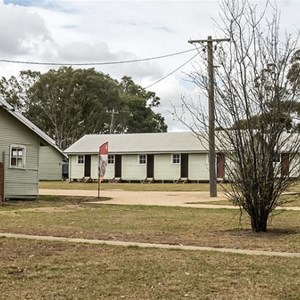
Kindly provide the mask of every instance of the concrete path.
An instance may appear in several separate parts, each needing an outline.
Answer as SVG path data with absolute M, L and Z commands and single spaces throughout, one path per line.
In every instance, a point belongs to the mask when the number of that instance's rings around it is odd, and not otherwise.
M 108 190 L 104 190 L 100 192 L 100 196 L 103 197 L 111 198 L 111 200 L 103 201 L 97 201 L 97 191 L 89 190 L 84 190 L 40 189 L 40 195 L 51 195 L 74 196 L 79 196 L 96 197 L 95 201 L 89 203 L 99 204 L 136 205 L 175 206 L 185 207 L 218 209 L 222 208 L 227 209 L 238 209 L 240 208 L 230 205 L 225 205 L 207 204 L 207 202 L 213 202 L 227 199 L 224 193 L 219 193 L 218 196 L 211 199 L 208 192 L 176 192 L 154 191 L 138 191 Z M 295 210 L 300 211 L 300 207 L 287 207 L 278 209 Z M 201 204 L 202 201 L 206 204 Z
M 203 251 L 209 251 L 227 253 L 241 254 L 248 255 L 253 255 L 276 256 L 281 257 L 300 258 L 300 253 L 282 252 L 278 252 L 259 250 L 236 249 L 228 248 L 217 248 L 211 247 L 191 246 L 180 245 L 158 244 L 145 243 L 133 242 L 116 241 L 104 240 L 87 239 L 77 238 L 71 238 L 48 236 L 27 235 L 23 234 L 0 233 L 0 237 L 21 239 L 38 240 L 60 242 L 81 243 L 102 245 L 123 246 L 127 247 L 132 246 L 143 248 L 153 248 L 174 250 Z

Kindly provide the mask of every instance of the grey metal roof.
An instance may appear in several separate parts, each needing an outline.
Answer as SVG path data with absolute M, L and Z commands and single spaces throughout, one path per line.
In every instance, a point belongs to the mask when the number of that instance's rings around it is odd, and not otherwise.
M 67 154 L 93 154 L 98 153 L 99 146 L 108 141 L 109 152 L 114 154 L 135 153 L 194 153 L 207 152 L 208 146 L 205 138 L 201 143 L 199 140 L 192 132 L 169 132 L 167 133 L 149 133 L 127 134 L 113 134 L 91 135 L 85 135 L 80 139 L 64 151 Z
M 44 132 L 35 125 L 18 111 L 15 110 L 13 106 L 12 106 L 8 103 L 1 97 L 0 98 L 0 107 L 1 107 L 10 114 L 22 123 L 41 138 L 44 141 L 48 144 L 53 147 L 64 156 L 65 155 L 60 148 L 56 145 L 55 141 L 51 138 Z
M 85 135 L 64 151 L 67 155 L 74 154 L 97 154 L 101 144 L 108 142 L 109 153 L 116 154 L 138 154 L 145 153 L 149 154 L 154 153 L 208 153 L 208 138 L 207 133 L 199 133 L 198 137 L 191 132 L 170 132 L 166 133 L 150 133 L 128 134 L 115 134 Z M 228 152 L 231 148 L 230 144 L 226 142 L 226 135 L 223 135 L 222 132 L 216 132 L 217 137 L 215 142 L 216 144 L 216 152 L 223 152 L 225 148 Z M 296 148 L 291 146 L 292 140 L 299 141 L 300 135 L 296 134 L 291 135 L 287 133 L 283 135 L 284 140 L 286 140 L 286 147 L 282 146 L 280 150 L 282 152 Z M 298 152 L 299 148 L 295 151 Z

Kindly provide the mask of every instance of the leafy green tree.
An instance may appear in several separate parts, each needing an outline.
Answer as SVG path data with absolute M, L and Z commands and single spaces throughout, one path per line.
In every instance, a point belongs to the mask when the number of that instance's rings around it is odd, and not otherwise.
M 0 82 L 0 95 L 16 108 L 23 112 L 25 116 L 55 140 L 60 148 L 65 149 L 85 134 L 114 133 L 157 132 L 166 131 L 167 127 L 162 116 L 153 112 L 151 107 L 156 107 L 160 104 L 160 100 L 153 92 L 149 92 L 133 82 L 130 77 L 124 77 L 120 83 L 109 76 L 91 69 L 74 69 L 70 67 L 62 67 L 57 70 L 50 70 L 44 74 L 30 71 L 21 71 L 20 77 L 2 78 Z
M 28 95 L 28 91 L 31 86 L 37 81 L 41 73 L 37 72 L 28 70 L 29 71 L 21 71 L 18 78 L 13 76 L 8 79 L 2 77 L 0 81 L 0 94 L 6 101 L 12 105 L 17 109 L 22 111 L 26 111 L 30 102 Z
M 105 110 L 119 106 L 120 100 L 116 82 L 107 75 L 97 72 L 93 69 L 75 69 L 68 67 L 64 67 L 57 70 L 51 70 L 44 74 L 40 75 L 39 80 L 35 82 L 28 92 L 30 100 L 30 104 L 25 114 L 30 119 L 38 126 L 55 139 L 59 147 L 63 149 L 69 146 L 86 133 L 100 133 L 105 132 L 105 123 L 109 122 L 109 117 Z
M 164 118 L 159 114 L 153 112 L 152 107 L 158 107 L 160 104 L 160 98 L 156 96 L 155 92 L 148 91 L 133 82 L 133 81 L 130 77 L 124 76 L 121 81 L 119 85 L 120 90 L 121 104 L 120 116 L 119 120 L 120 122 L 121 132 L 134 133 L 159 132 L 167 132 L 167 126 L 164 121 Z
M 253 128 L 259 129 L 262 125 L 266 126 L 270 124 L 274 123 L 274 117 L 272 113 L 267 113 L 269 114 L 261 115 L 254 115 L 252 116 L 247 119 L 236 120 L 232 127 L 230 128 L 235 129 L 240 129 L 245 130 L 248 128 L 249 124 Z M 288 132 L 292 130 L 292 128 L 297 128 L 295 127 L 297 126 L 293 125 L 292 116 L 288 115 L 284 112 L 278 112 L 277 116 L 276 117 L 279 124 L 283 125 L 286 131 Z

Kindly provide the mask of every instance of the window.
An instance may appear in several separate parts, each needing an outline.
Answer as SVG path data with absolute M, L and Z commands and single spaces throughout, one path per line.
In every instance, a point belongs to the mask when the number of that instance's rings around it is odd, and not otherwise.
M 115 156 L 113 155 L 108 155 L 108 164 L 110 164 L 114 165 L 115 161 Z
M 275 153 L 273 157 L 273 162 L 276 163 L 281 161 L 281 158 L 280 153 Z
M 172 154 L 172 163 L 175 164 L 180 164 L 180 154 Z
M 78 155 L 77 160 L 77 164 L 84 164 L 84 155 Z
M 147 163 L 147 156 L 145 154 L 141 154 L 140 156 L 139 154 L 139 164 L 142 164 L 143 165 Z
M 10 167 L 15 168 L 20 168 L 24 169 L 25 168 L 26 156 L 26 147 L 21 145 L 11 145 L 10 148 Z

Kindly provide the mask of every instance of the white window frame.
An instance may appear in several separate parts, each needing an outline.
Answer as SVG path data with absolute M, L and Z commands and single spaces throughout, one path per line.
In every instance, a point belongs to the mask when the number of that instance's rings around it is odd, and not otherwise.
M 138 157 L 138 161 L 139 165 L 146 165 L 147 163 L 147 155 L 145 154 L 139 154 Z
M 115 155 L 109 154 L 108 155 L 108 164 L 110 165 L 114 165 L 115 163 Z
M 171 160 L 172 164 L 180 164 L 181 162 L 181 154 L 179 153 L 174 153 L 173 155 L 172 153 Z
M 77 165 L 84 165 L 85 160 L 85 156 L 83 155 L 77 155 Z
M 10 164 L 10 168 L 21 169 L 25 169 L 26 167 L 26 146 L 24 145 L 13 144 L 11 145 L 10 146 L 10 152 L 9 156 Z M 12 163 L 13 158 L 14 159 L 17 161 L 14 163 Z M 22 155 L 18 155 L 20 154 L 19 151 L 21 151 Z M 20 163 L 17 162 L 22 162 Z

